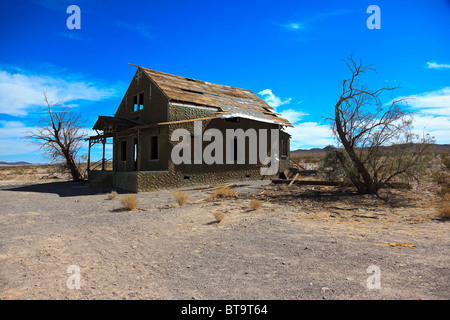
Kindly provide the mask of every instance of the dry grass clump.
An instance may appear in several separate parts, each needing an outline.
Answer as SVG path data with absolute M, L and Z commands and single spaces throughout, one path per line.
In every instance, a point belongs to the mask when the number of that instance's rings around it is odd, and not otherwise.
M 136 196 L 131 194 L 126 194 L 120 201 L 120 202 L 124 208 L 130 211 L 138 210 L 137 209 L 138 201 Z
M 439 217 L 445 219 L 450 219 L 450 193 L 446 193 L 443 198 L 443 202 L 439 205 L 438 209 Z
M 220 198 L 227 198 L 236 196 L 236 191 L 233 189 L 229 187 L 221 187 L 214 190 L 213 199 L 216 200 Z
M 117 198 L 118 193 L 115 191 L 111 191 L 108 195 L 108 197 L 107 195 L 108 200 L 112 200 Z
M 260 209 L 262 205 L 262 202 L 256 199 L 252 199 L 250 202 L 250 209 L 255 211 Z
M 176 191 L 172 193 L 172 194 L 177 202 L 179 206 L 182 206 L 186 204 L 187 199 L 189 195 L 187 193 L 178 191 Z
M 221 223 L 225 218 L 225 214 L 223 212 L 219 211 L 216 211 L 212 212 L 213 215 L 217 222 L 217 223 Z
M 441 218 L 446 219 L 450 219 L 450 203 L 446 203 L 438 208 L 439 216 Z

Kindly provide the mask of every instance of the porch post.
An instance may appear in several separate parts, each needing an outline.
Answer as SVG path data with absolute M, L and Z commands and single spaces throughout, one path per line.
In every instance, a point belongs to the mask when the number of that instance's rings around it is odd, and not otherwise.
M 91 140 L 89 137 L 89 142 L 88 153 L 87 166 L 87 170 L 89 173 L 90 169 L 90 156 L 91 144 Z
M 138 129 L 137 136 L 137 161 L 136 168 L 137 166 L 137 171 L 140 171 L 140 162 L 141 154 L 140 137 L 140 132 Z
M 105 169 L 105 145 L 106 139 L 105 136 L 102 140 L 103 149 L 102 160 L 102 171 L 106 170 Z

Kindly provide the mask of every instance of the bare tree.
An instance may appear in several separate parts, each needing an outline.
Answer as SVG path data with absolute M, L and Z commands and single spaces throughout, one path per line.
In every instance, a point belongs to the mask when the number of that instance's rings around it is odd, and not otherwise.
M 77 154 L 81 147 L 86 134 L 83 128 L 81 119 L 79 114 L 71 112 L 68 106 L 62 106 L 62 100 L 54 103 L 48 99 L 46 91 L 43 92 L 46 105 L 45 111 L 46 115 L 37 122 L 35 130 L 26 134 L 25 138 L 33 140 L 40 145 L 39 151 L 53 163 L 63 163 L 64 168 L 69 171 L 74 181 L 79 181 L 83 179 L 80 167 L 76 162 Z
M 371 65 L 365 66 L 361 62 L 357 64 L 351 56 L 346 62 L 352 76 L 340 84 L 339 98 L 334 109 L 334 115 L 330 120 L 333 133 L 343 148 L 335 150 L 337 158 L 348 178 L 360 193 L 366 193 L 375 194 L 380 189 L 399 177 L 415 177 L 421 164 L 425 150 L 432 140 L 428 135 L 420 138 L 412 133 L 412 124 L 413 118 L 411 112 L 405 109 L 404 99 L 394 99 L 384 107 L 379 97 L 383 92 L 395 90 L 399 87 L 386 87 L 375 90 L 371 90 L 360 82 L 360 76 L 368 71 L 376 71 Z

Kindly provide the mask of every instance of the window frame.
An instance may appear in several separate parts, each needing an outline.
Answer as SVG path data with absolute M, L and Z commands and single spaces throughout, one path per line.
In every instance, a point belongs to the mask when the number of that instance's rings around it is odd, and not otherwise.
M 150 138 L 149 158 L 149 161 L 159 161 L 160 150 L 159 149 L 159 136 L 157 135 L 151 135 Z M 156 147 L 156 152 L 157 156 L 156 158 L 152 158 L 153 154 L 153 140 L 156 136 L 156 142 L 157 140 Z

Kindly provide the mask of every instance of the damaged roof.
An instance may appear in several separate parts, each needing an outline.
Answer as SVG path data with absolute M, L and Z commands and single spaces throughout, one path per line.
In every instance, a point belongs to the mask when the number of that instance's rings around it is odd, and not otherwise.
M 222 118 L 226 118 L 231 116 L 252 119 L 258 121 L 273 123 L 292 127 L 292 124 L 286 119 L 279 117 L 275 110 L 253 92 L 249 90 L 197 80 L 165 73 L 138 66 L 137 66 L 152 79 L 155 84 L 161 89 L 172 102 L 179 102 L 188 103 L 200 106 L 210 107 L 214 107 L 218 109 L 217 117 Z

